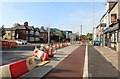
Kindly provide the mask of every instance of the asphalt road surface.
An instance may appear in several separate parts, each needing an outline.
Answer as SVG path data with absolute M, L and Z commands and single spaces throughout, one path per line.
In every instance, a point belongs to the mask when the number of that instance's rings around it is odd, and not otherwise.
M 49 72 L 43 77 L 41 78 L 44 79 L 82 79 L 84 70 L 83 67 L 84 67 L 85 49 L 85 44 L 83 44 L 83 45 L 79 47 L 79 48 L 74 51 L 67 57 L 56 66 Z M 89 45 L 88 48 L 88 77 L 84 78 L 85 79 L 119 79 L 119 74 L 118 70 L 114 67 L 113 68 L 112 64 L 107 61 L 94 47 Z
M 88 67 L 89 65 L 88 71 L 89 75 L 89 79 L 118 79 L 119 75 L 118 74 L 118 70 L 114 67 L 110 64 L 112 63 L 110 63 L 96 50 L 93 46 L 89 46 L 88 51 Z
M 81 46 L 75 50 L 63 60 L 56 66 L 47 74 L 41 79 L 82 79 L 83 73 L 84 62 L 85 56 L 85 50 L 86 46 L 84 45 Z
M 40 44 L 33 45 L 29 44 L 27 45 L 18 45 L 17 47 L 8 49 L 2 49 L 4 50 L 0 51 L 0 55 L 1 59 L 0 57 L 1 62 L 0 65 L 4 65 L 8 64 L 12 62 L 18 61 L 24 59 L 25 59 L 32 56 L 32 53 L 34 49 L 34 47 L 39 45 Z

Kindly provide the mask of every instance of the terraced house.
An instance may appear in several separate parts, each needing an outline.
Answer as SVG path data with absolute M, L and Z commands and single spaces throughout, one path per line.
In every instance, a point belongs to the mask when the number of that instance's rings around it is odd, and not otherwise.
M 115 2 L 107 1 L 106 4 L 106 12 L 102 17 L 100 20 L 100 26 L 99 24 L 96 28 L 97 31 L 96 32 L 97 34 L 96 39 L 100 41 L 102 46 L 105 46 L 110 48 L 116 51 L 118 51 L 120 39 L 120 2 Z
M 40 36 L 39 28 L 35 28 L 32 26 L 28 26 L 28 22 L 25 22 L 24 25 L 22 25 L 18 24 L 18 23 L 13 26 L 14 27 L 9 28 L 5 28 L 6 34 L 5 34 L 3 39 L 7 40 L 11 40 L 22 39 L 27 40 L 29 42 L 39 42 L 40 41 L 39 34 Z

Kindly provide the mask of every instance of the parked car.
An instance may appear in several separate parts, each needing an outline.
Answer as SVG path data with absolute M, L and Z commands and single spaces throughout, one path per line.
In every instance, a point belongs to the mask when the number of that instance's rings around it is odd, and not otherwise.
M 27 41 L 22 39 L 19 39 L 15 41 L 17 42 L 15 43 L 20 44 L 27 44 Z
M 93 45 L 96 46 L 100 46 L 100 41 L 96 40 L 95 40 Z

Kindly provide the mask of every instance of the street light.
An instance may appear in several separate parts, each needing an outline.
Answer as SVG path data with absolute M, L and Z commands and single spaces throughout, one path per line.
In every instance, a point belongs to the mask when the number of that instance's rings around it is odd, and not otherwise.
M 82 24 L 81 26 L 81 36 L 82 34 Z
M 50 45 L 50 26 L 49 24 L 48 31 L 48 45 Z

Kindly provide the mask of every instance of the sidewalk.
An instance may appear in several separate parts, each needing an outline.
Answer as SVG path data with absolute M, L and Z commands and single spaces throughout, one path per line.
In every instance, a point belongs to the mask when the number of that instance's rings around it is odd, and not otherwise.
M 100 52 L 107 60 L 108 61 L 117 69 L 120 71 L 120 69 L 118 67 L 118 52 L 110 49 L 110 48 L 105 47 L 101 46 L 95 46 L 94 48 Z
M 70 46 L 57 50 L 58 51 L 53 53 L 55 53 L 53 58 L 51 58 L 50 62 L 47 64 L 43 66 L 39 67 L 36 68 L 32 70 L 26 74 L 21 77 L 28 77 L 32 78 L 30 77 L 40 78 L 44 76 L 46 74 L 51 70 L 53 69 L 51 68 L 53 68 L 66 57 L 70 54 L 72 54 L 70 53 L 79 47 L 80 46 L 75 45 L 71 45 L 73 46 Z

